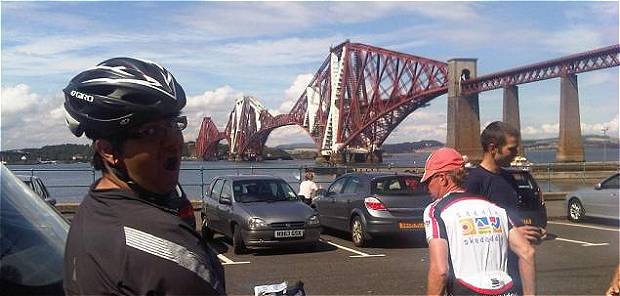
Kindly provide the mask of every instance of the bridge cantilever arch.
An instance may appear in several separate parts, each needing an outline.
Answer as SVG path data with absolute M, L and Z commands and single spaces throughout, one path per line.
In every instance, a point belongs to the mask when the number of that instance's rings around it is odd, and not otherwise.
M 276 128 L 288 125 L 299 125 L 311 136 L 321 156 L 333 162 L 364 161 L 374 162 L 381 161 L 381 146 L 389 135 L 406 117 L 419 108 L 425 107 L 433 99 L 448 92 L 448 118 L 447 145 L 458 149 L 472 159 L 479 159 L 481 154 L 479 139 L 480 128 L 478 98 L 480 92 L 504 87 L 504 120 L 520 128 L 518 105 L 518 84 L 559 77 L 562 79 L 559 161 L 583 161 L 583 148 L 581 144 L 576 73 L 618 66 L 620 49 L 618 45 L 537 64 L 477 77 L 476 59 L 452 59 L 446 63 L 430 59 L 348 41 L 331 48 L 328 56 L 289 112 L 273 116 L 256 98 L 247 96 L 237 99 L 224 131 L 219 131 L 210 117 L 204 118 L 196 145 L 196 155 L 210 160 L 216 156 L 218 142 L 225 139 L 229 142 L 229 159 L 259 159 L 268 136 Z

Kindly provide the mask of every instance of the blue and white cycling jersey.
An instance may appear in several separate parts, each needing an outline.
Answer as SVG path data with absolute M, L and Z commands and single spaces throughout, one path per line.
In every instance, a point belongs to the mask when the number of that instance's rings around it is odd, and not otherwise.
M 476 293 L 488 295 L 504 294 L 512 288 L 512 280 L 507 271 L 507 251 L 509 246 L 508 233 L 513 225 L 505 210 L 488 201 L 484 197 L 465 193 L 451 193 L 446 196 L 431 203 L 424 211 L 424 219 L 427 241 L 434 239 L 444 239 L 448 242 L 450 277 L 448 285 L 448 294 L 469 294 Z

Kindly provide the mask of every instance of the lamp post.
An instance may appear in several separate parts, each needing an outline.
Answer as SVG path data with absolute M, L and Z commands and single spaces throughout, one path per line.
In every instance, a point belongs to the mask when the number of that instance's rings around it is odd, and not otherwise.
M 607 132 L 609 128 L 605 126 L 600 130 L 603 132 L 603 138 L 604 158 L 604 162 L 606 162 L 606 143 L 607 141 L 606 136 L 606 132 Z

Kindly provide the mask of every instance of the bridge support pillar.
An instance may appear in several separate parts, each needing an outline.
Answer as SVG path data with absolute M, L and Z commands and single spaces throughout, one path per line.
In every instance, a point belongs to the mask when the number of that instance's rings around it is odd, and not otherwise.
M 509 124 L 521 132 L 520 122 L 519 101 L 518 90 L 518 86 L 508 86 L 503 89 L 503 117 L 502 121 Z M 518 147 L 518 151 L 519 155 L 524 156 L 524 150 L 521 142 Z
M 479 138 L 480 136 L 480 130 L 479 107 L 478 94 L 466 95 L 468 96 L 461 95 L 460 85 L 462 80 L 472 79 L 476 77 L 477 69 L 477 59 L 452 59 L 448 61 L 448 99 L 447 122 L 447 146 L 452 147 L 459 151 L 462 155 L 467 155 L 470 160 L 476 162 L 480 161 L 482 157 L 482 151 Z
M 579 102 L 577 77 L 574 73 L 561 77 L 560 117 L 559 124 L 559 140 L 556 158 L 556 162 L 584 162 L 584 150 L 582 140 L 580 121 Z

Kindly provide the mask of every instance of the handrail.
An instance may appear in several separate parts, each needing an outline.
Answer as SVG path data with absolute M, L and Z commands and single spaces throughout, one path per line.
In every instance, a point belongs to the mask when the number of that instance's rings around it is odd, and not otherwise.
M 297 184 L 301 183 L 302 176 L 305 170 L 311 170 L 316 171 L 337 169 L 347 172 L 365 172 L 382 171 L 409 172 L 419 174 L 423 173 L 423 167 L 417 166 L 408 166 L 385 164 L 370 166 L 347 166 L 319 167 L 303 165 L 281 167 L 259 166 L 222 167 L 214 168 L 210 168 L 202 166 L 193 168 L 181 168 L 181 172 L 200 172 L 200 183 L 195 182 L 181 183 L 182 186 L 200 187 L 200 197 L 204 199 L 205 190 L 210 185 L 209 180 L 205 180 L 205 172 L 234 171 L 237 176 L 243 173 L 254 175 L 259 171 L 280 171 L 284 170 L 297 171 L 299 174 L 299 179 L 295 181 L 290 181 L 289 183 Z M 536 177 L 540 184 L 541 188 L 547 192 L 551 192 L 551 181 L 561 179 L 560 177 L 551 175 L 560 171 L 565 172 L 572 172 L 571 178 L 578 182 L 585 184 L 586 179 L 590 180 L 599 177 L 586 176 L 586 172 L 598 171 L 605 172 L 620 172 L 620 161 L 610 161 L 606 162 L 560 163 L 538 163 L 530 165 L 529 169 Z M 96 181 L 96 176 L 97 172 L 92 168 L 79 168 L 75 169 L 59 168 L 9 168 L 14 172 L 28 172 L 32 177 L 38 172 L 90 172 L 92 176 L 92 182 Z M 48 188 L 87 188 L 92 184 L 67 184 L 65 185 L 47 185 Z M 322 181 L 314 180 L 318 184 L 328 184 L 332 181 Z M 575 173 L 578 174 L 575 180 Z

